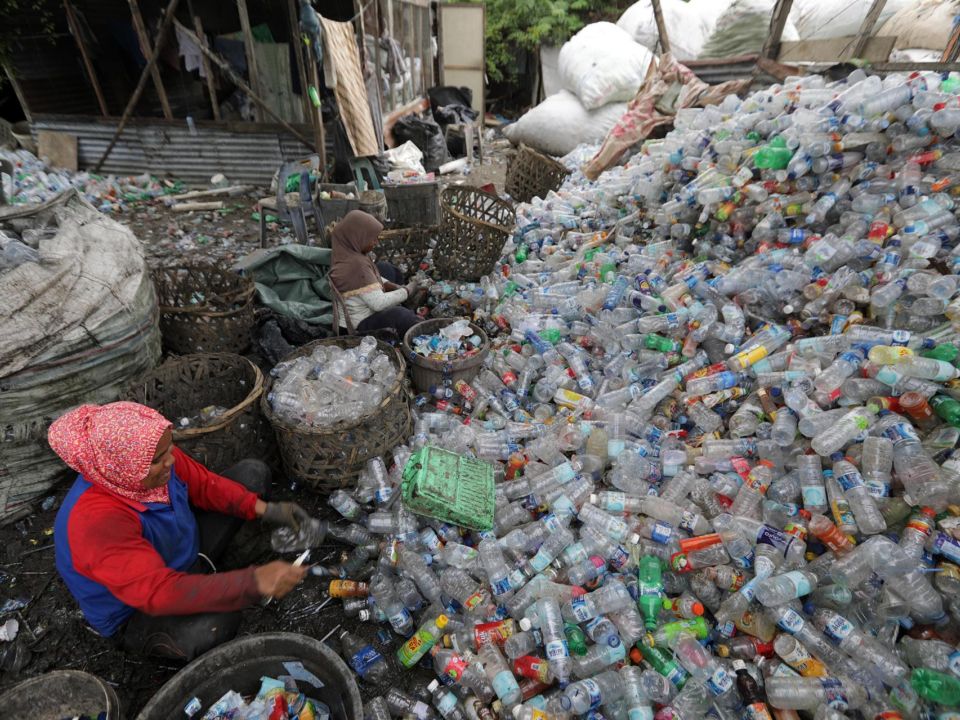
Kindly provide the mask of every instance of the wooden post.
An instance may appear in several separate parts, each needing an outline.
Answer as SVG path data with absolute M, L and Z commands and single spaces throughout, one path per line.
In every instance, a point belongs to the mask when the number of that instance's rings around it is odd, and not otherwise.
M 216 90 L 216 85 L 212 67 L 207 57 L 201 54 L 201 60 L 204 71 L 208 91 L 210 98 L 213 117 L 215 121 L 220 121 L 221 117 Z M 205 38 L 201 20 L 199 16 L 193 15 L 193 21 L 195 30 L 198 38 Z
M 137 85 L 127 104 L 118 126 L 108 146 L 94 167 L 94 172 L 98 172 L 114 147 L 142 94 L 151 71 L 156 62 L 165 40 L 167 31 L 174 20 L 174 14 L 179 0 L 170 0 L 165 11 L 162 23 L 157 35 L 154 51 L 142 71 Z
M 860 27 L 853 46 L 844 59 L 859 57 L 865 48 L 875 25 L 885 5 L 886 0 L 874 0 Z
M 159 54 L 159 50 L 154 50 L 151 46 L 137 0 L 128 0 L 131 12 L 134 28 L 138 37 L 141 50 L 151 70 L 150 72 L 154 86 L 160 101 L 164 117 L 169 120 L 173 118 L 168 98 L 166 94 L 159 68 L 155 62 L 150 61 L 155 54 Z
M 12 68 L 8 63 L 0 61 L 0 65 L 9 79 L 12 88 L 17 99 L 20 104 L 26 119 L 32 126 L 33 121 L 29 106 L 26 101 L 26 98 Z
M 960 24 L 955 23 L 953 27 L 940 61 L 950 63 L 955 62 L 960 54 Z
M 255 48 L 255 42 L 252 34 L 246 2 L 246 0 L 237 0 L 237 5 L 245 47 L 250 85 L 254 92 L 258 97 L 261 93 L 260 84 L 260 80 L 257 68 Z M 258 107 L 256 113 L 257 119 L 263 121 L 263 114 Z
M 304 47 L 300 32 L 296 0 L 288 0 L 287 4 L 289 29 L 291 46 L 294 51 L 301 90 L 302 112 L 305 121 L 313 121 L 312 105 L 308 92 L 308 83 L 303 51 Z
M 105 117 L 109 116 L 109 110 L 85 42 L 73 8 L 69 0 L 64 0 L 65 13 L 70 32 L 74 37 L 81 55 L 88 76 L 90 80 L 102 114 Z
M 659 40 L 662 54 L 671 52 L 671 48 L 661 7 L 660 0 L 652 0 L 652 8 L 659 35 Z
M 314 149 L 319 153 L 321 164 L 321 179 L 326 179 L 326 160 L 325 129 L 323 123 L 322 108 L 316 108 L 310 107 L 315 114 L 317 134 L 317 145 Z M 318 68 L 315 62 L 310 62 L 310 82 L 319 90 L 320 85 Z
M 787 21 L 792 4 L 792 0 L 777 0 L 772 13 L 769 32 L 760 54 L 761 56 L 776 59 L 779 51 L 779 47 L 784 28 Z
M 197 36 L 178 21 L 174 20 L 180 31 L 197 44 L 203 54 L 233 83 L 270 117 L 308 147 L 316 149 L 312 140 L 307 138 L 288 122 L 278 115 L 272 107 L 251 89 L 249 85 L 238 75 L 232 69 L 227 61 L 218 54 L 208 48 L 204 39 Z
M 381 114 L 383 114 L 384 110 L 381 76 L 381 53 L 380 40 L 382 36 L 381 27 L 381 22 L 379 8 L 379 0 L 373 0 L 374 32 L 375 41 L 374 46 L 374 61 L 376 76 L 376 84 L 378 96 L 380 103 Z

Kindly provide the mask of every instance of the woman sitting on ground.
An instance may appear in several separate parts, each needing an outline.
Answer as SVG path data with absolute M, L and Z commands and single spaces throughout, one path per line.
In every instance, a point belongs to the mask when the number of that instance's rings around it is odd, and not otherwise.
M 330 280 L 342 297 L 350 323 L 357 333 L 366 333 L 383 328 L 394 328 L 401 340 L 408 329 L 421 321 L 415 312 L 400 305 L 416 294 L 418 289 L 415 281 L 403 286 L 396 284 L 404 281 L 399 269 L 389 263 L 381 262 L 375 264 L 368 254 L 374 250 L 383 225 L 371 215 L 359 210 L 353 210 L 337 223 L 332 233 L 332 265 Z M 346 318 L 340 318 L 340 327 L 347 328 Z
M 92 627 L 101 635 L 115 639 L 128 651 L 188 661 L 234 636 L 240 624 L 240 610 L 269 597 L 283 597 L 303 579 L 306 569 L 282 561 L 215 574 L 214 565 L 245 520 L 259 519 L 296 528 L 310 516 L 294 502 L 264 502 L 270 483 L 270 469 L 260 460 L 243 460 L 218 476 L 172 445 L 172 423 L 152 409 L 132 402 L 80 406 L 57 419 L 48 430 L 49 445 L 79 475 L 56 516 L 54 537 L 57 569 Z

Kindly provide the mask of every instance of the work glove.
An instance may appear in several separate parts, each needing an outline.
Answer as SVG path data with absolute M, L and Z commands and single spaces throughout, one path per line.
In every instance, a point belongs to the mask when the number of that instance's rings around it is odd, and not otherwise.
M 268 502 L 265 510 L 262 516 L 263 521 L 271 524 L 287 526 L 298 532 L 302 524 L 311 520 L 311 516 L 301 507 L 297 503 L 284 501 L 285 502 Z

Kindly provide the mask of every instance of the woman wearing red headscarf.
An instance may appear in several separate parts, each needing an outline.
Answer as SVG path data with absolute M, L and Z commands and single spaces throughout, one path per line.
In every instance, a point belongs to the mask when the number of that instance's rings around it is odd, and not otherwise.
M 374 249 L 384 226 L 371 215 L 359 210 L 353 210 L 337 223 L 331 234 L 332 260 L 330 280 L 344 299 L 345 309 L 355 330 L 364 333 L 392 327 L 402 339 L 407 330 L 421 320 L 416 314 L 401 304 L 415 295 L 418 287 L 415 281 L 401 287 L 395 283 L 402 282 L 402 272 L 388 263 L 375 263 L 369 255 Z
M 283 597 L 304 578 L 305 569 L 280 561 L 233 571 L 206 575 L 244 521 L 256 518 L 296 527 L 310 516 L 295 503 L 267 503 L 258 496 L 267 494 L 270 473 L 264 462 L 246 459 L 218 476 L 172 445 L 172 424 L 156 411 L 136 403 L 118 402 L 102 406 L 84 405 L 63 415 L 50 426 L 48 444 L 79 476 L 60 507 L 55 524 L 55 547 L 57 568 L 91 626 L 104 636 L 119 638 L 128 651 L 188 660 L 233 637 L 241 619 L 238 611 L 266 597 Z

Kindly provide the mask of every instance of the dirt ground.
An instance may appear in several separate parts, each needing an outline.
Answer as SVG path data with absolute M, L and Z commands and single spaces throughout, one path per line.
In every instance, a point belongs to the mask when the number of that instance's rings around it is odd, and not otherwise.
M 16 643 L 0 643 L 0 693 L 23 680 L 57 669 L 81 670 L 98 676 L 117 689 L 125 719 L 132 720 L 156 691 L 180 669 L 181 664 L 126 655 L 113 641 L 100 637 L 87 624 L 55 568 L 52 533 L 56 513 L 73 477 L 54 488 L 50 507 L 0 529 L 0 607 L 10 600 L 23 600 L 24 606 L 7 614 L 0 613 L 0 620 L 15 618 L 21 623 Z M 179 258 L 203 257 L 230 264 L 259 247 L 258 222 L 251 218 L 257 198 L 268 195 L 265 190 L 256 190 L 227 200 L 227 208 L 218 212 L 172 213 L 160 199 L 135 203 L 114 218 L 129 225 L 141 240 L 151 265 Z M 393 633 L 385 644 L 377 636 L 378 624 L 364 624 L 343 615 L 341 601 L 334 599 L 321 608 L 329 581 L 310 577 L 284 600 L 244 611 L 240 635 L 269 631 L 293 631 L 320 638 L 330 635 L 329 643 L 339 650 L 337 627 L 346 627 L 371 641 L 388 660 L 399 644 Z M 270 547 L 268 532 L 253 522 L 240 532 L 241 546 L 232 549 L 221 564 L 224 570 L 277 558 Z M 506 167 L 503 145 L 488 147 L 486 162 L 474 166 L 468 174 L 445 176 L 441 183 L 492 184 L 502 193 Z M 361 689 L 365 700 L 386 692 L 392 685 L 414 693 L 424 688 L 433 675 L 426 668 L 399 672 L 395 668 L 383 686 Z M 318 517 L 333 519 L 324 499 L 304 488 L 293 489 L 283 476 L 274 476 L 274 498 L 295 499 Z M 326 543 L 311 559 L 326 565 L 335 565 L 348 548 Z M 290 230 L 272 224 L 268 230 L 268 245 L 294 241 Z

